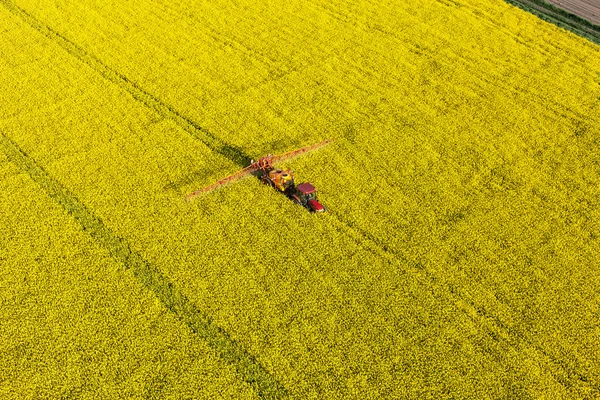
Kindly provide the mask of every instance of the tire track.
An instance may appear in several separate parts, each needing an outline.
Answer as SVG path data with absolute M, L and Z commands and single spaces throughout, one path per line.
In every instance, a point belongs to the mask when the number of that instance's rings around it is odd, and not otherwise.
M 10 12 L 21 19 L 44 36 L 60 46 L 71 55 L 86 64 L 105 78 L 130 94 L 135 99 L 162 116 L 175 122 L 194 138 L 200 141 L 213 151 L 225 157 L 239 166 L 245 167 L 250 164 L 251 157 L 239 148 L 224 141 L 208 130 L 182 114 L 173 107 L 147 91 L 122 74 L 106 65 L 96 57 L 45 24 L 9 0 L 0 0 L 1 4 Z
M 436 296 L 447 298 L 466 314 L 476 325 L 480 327 L 495 341 L 504 343 L 512 348 L 517 348 L 523 344 L 534 351 L 539 360 L 546 360 L 547 364 L 553 365 L 557 370 L 550 370 L 551 376 L 568 390 L 573 387 L 573 380 L 579 381 L 583 385 L 590 388 L 596 393 L 600 392 L 600 383 L 594 381 L 589 377 L 579 372 L 576 366 L 571 365 L 566 361 L 555 356 L 529 338 L 523 330 L 504 324 L 500 318 L 463 296 L 453 287 L 446 285 L 441 285 L 438 278 L 421 264 L 409 259 L 401 253 L 391 249 L 375 237 L 349 221 L 341 215 L 330 209 L 329 212 L 346 231 L 352 232 L 358 244 L 363 246 L 369 251 L 377 253 L 390 261 L 402 261 L 420 276 L 431 287 L 437 287 Z M 527 88 L 507 88 L 506 93 L 519 93 L 519 89 L 544 102 L 572 113 L 575 117 L 583 118 L 583 116 L 566 106 L 544 98 L 541 94 L 533 92 Z M 355 23 L 342 13 L 324 5 L 316 6 L 320 8 L 333 19 L 343 23 L 353 25 L 355 29 L 369 33 L 362 25 Z M 374 75 L 357 64 L 349 62 L 363 74 Z M 457 58 L 464 60 L 469 64 L 471 60 L 455 52 Z M 483 76 L 477 76 L 485 83 L 491 82 Z M 350 79 L 344 82 L 348 85 L 357 79 Z M 358 73 L 352 78 L 361 78 Z M 370 116 L 364 113 L 364 117 Z
M 0 148 L 6 155 L 9 160 L 25 173 L 70 215 L 77 221 L 83 231 L 87 232 L 97 243 L 108 251 L 110 255 L 123 264 L 126 269 L 130 270 L 141 285 L 156 295 L 163 305 L 190 328 L 196 335 L 207 343 L 219 356 L 222 360 L 234 367 L 242 380 L 251 385 L 261 399 L 279 399 L 288 397 L 288 392 L 241 344 L 232 339 L 228 333 L 214 323 L 210 317 L 204 314 L 177 289 L 170 280 L 157 269 L 152 266 L 122 237 L 104 225 L 103 221 L 90 210 L 72 193 L 58 181 L 54 179 L 13 141 L 0 130 Z
M 518 348 L 522 342 L 537 354 L 539 358 L 556 367 L 556 371 L 550 370 L 550 375 L 570 392 L 573 388 L 573 380 L 577 380 L 584 386 L 592 389 L 595 394 L 600 393 L 600 384 L 583 374 L 563 360 L 556 357 L 530 339 L 521 329 L 509 326 L 502 322 L 499 317 L 489 312 L 471 300 L 463 296 L 453 287 L 440 283 L 437 277 L 419 262 L 414 262 L 400 252 L 391 249 L 374 236 L 334 211 L 329 209 L 330 213 L 340 225 L 345 227 L 347 231 L 353 232 L 357 243 L 368 250 L 377 252 L 391 262 L 401 262 L 405 264 L 431 288 L 433 294 L 440 298 L 446 298 L 454 304 L 463 312 L 494 341 L 506 345 L 511 348 Z M 365 242 L 369 243 L 369 246 L 365 246 Z

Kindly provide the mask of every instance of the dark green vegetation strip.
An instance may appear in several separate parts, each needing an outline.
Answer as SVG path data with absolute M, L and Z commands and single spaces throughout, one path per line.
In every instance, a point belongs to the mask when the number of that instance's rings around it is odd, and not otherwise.
M 35 182 L 70 215 L 78 222 L 84 231 L 109 252 L 111 256 L 124 264 L 143 286 L 155 294 L 167 309 L 174 313 L 177 317 L 190 327 L 192 331 L 209 344 L 224 361 L 234 366 L 241 378 L 252 386 L 261 399 L 280 399 L 288 396 L 287 390 L 251 355 L 245 350 L 243 346 L 235 341 L 222 329 L 214 324 L 210 317 L 202 313 L 159 271 L 153 267 L 121 237 L 105 226 L 100 218 L 95 215 L 65 187 L 55 180 L 40 166 L 11 140 L 4 133 L 0 132 L 0 149 L 7 155 L 8 159 L 16 165 Z
M 85 63 L 105 78 L 131 94 L 134 98 L 164 117 L 172 120 L 195 138 L 199 140 L 212 150 L 224 156 L 238 165 L 244 167 L 249 165 L 251 158 L 240 149 L 223 141 L 208 130 L 185 116 L 168 104 L 145 90 L 122 74 L 110 68 L 96 57 L 51 28 L 27 12 L 8 0 L 0 0 L 2 5 L 13 14 L 19 17 L 29 25 L 60 46 L 70 54 Z
M 362 229 L 334 210 L 327 210 L 340 224 L 354 234 L 357 244 L 369 251 L 385 258 L 391 262 L 401 262 L 412 270 L 413 274 L 418 277 L 431 288 L 431 292 L 438 298 L 456 305 L 458 309 L 463 312 L 491 339 L 491 343 L 497 343 L 498 347 L 505 350 L 509 348 L 516 349 L 522 348 L 524 345 L 535 352 L 540 359 L 552 364 L 555 368 L 549 371 L 555 380 L 568 389 L 573 388 L 573 383 L 577 381 L 584 386 L 591 388 L 596 394 L 600 393 L 600 384 L 581 373 L 576 368 L 565 361 L 552 355 L 542 347 L 530 339 L 525 331 L 516 327 L 505 324 L 502 320 L 471 300 L 463 296 L 453 286 L 442 283 L 435 275 L 419 262 L 413 261 L 400 252 L 389 248 L 386 244 L 381 242 L 377 237 Z
M 504 0 L 508 3 L 516 6 L 524 10 L 533 14 L 546 21 L 568 30 L 595 43 L 600 45 L 600 26 L 594 24 L 589 21 L 567 11 L 554 5 L 541 0 Z

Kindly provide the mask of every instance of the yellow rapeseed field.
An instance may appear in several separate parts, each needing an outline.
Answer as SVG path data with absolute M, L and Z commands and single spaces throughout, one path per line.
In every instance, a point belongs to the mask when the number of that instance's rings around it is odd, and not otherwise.
M 0 155 L 0 210 L 3 216 L 0 228 L 0 259 L 3 263 L 0 275 L 2 313 L 0 317 L 0 399 L 42 398 L 190 398 L 207 391 L 229 398 L 256 398 L 250 387 L 239 382 L 232 367 L 221 361 L 208 346 L 197 338 L 167 310 L 157 302 L 154 295 L 140 287 L 136 280 L 113 260 L 105 249 L 100 248 L 59 205 L 53 201 L 24 173 L 8 161 L 4 153 Z
M 128 1 L 0 0 L 0 126 L 1 226 L 0 397 L 193 398 L 594 398 L 600 396 L 600 278 L 600 47 L 500 1 L 451 0 L 394 2 L 358 1 Z M 288 162 L 298 180 L 314 182 L 327 213 L 314 216 L 252 178 L 185 203 L 182 196 L 244 167 L 250 159 L 286 151 L 333 137 L 330 146 Z

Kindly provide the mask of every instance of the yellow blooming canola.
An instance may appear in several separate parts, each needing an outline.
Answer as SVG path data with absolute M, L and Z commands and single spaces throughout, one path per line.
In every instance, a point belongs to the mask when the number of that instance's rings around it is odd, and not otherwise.
M 592 398 L 600 396 L 600 347 L 598 343 L 600 212 L 600 47 L 499 1 L 370 2 L 366 1 L 179 2 L 162 0 L 92 2 L 0 0 L 0 131 L 1 221 L 0 397 L 27 398 L 66 396 L 208 398 Z M 314 216 L 255 179 L 247 179 L 185 203 L 184 196 L 244 167 L 250 159 L 316 143 L 333 137 L 329 146 L 285 163 L 300 181 L 313 182 L 328 212 Z
M 0 159 L 0 209 L 3 216 L 0 228 L 3 267 L 0 273 L 2 312 L 0 319 L 0 340 L 3 356 L 0 361 L 0 398 L 58 398 L 72 396 L 78 398 L 138 398 L 157 397 L 168 398 L 195 397 L 197 393 L 208 390 L 232 398 L 256 398 L 255 394 L 238 379 L 230 366 L 222 362 L 206 344 L 199 340 L 155 300 L 153 294 L 142 289 L 126 271 L 88 236 L 64 210 L 37 187 L 27 174 L 21 172 L 1 154 Z

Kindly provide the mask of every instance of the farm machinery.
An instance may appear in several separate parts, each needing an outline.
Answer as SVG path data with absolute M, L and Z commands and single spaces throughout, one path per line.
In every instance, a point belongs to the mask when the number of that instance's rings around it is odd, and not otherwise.
M 329 144 L 332 140 L 325 141 L 308 147 L 301 148 L 278 156 L 273 156 L 270 154 L 255 161 L 251 160 L 250 165 L 238 172 L 222 179 L 211 185 L 193 192 L 186 196 L 186 200 L 191 200 L 196 197 L 216 189 L 222 186 L 236 181 L 248 176 L 256 176 L 260 181 L 285 195 L 297 204 L 315 213 L 319 213 L 323 212 L 327 209 L 318 201 L 316 189 L 311 183 L 307 182 L 296 185 L 294 175 L 292 171 L 288 169 L 280 169 L 275 167 L 275 164 L 298 156 L 317 149 Z

